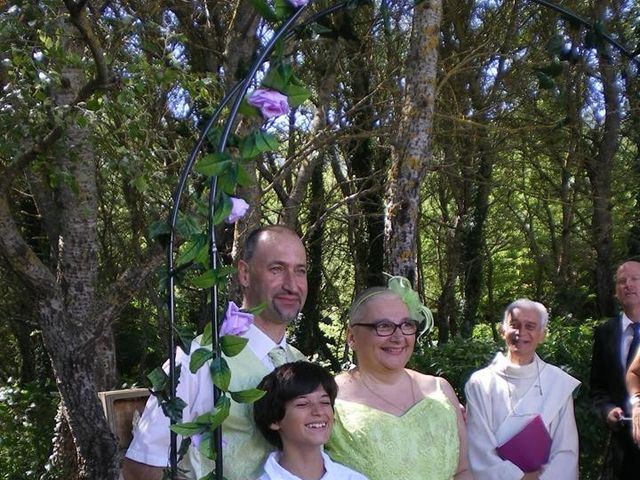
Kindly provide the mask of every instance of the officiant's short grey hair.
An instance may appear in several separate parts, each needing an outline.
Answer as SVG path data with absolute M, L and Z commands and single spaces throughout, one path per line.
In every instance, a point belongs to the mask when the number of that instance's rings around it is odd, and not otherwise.
M 541 329 L 544 330 L 547 326 L 549 315 L 545 306 L 541 303 L 526 298 L 522 298 L 516 300 L 509 304 L 505 310 L 503 320 L 503 325 L 505 328 L 508 324 L 511 312 L 517 308 L 520 309 L 526 309 L 535 310 L 538 314 L 540 321 Z

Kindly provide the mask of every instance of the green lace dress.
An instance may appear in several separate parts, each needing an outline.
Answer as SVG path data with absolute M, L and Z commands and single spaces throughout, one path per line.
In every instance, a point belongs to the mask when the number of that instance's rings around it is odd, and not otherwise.
M 325 448 L 332 459 L 361 473 L 371 480 L 447 480 L 453 478 L 457 469 L 459 457 L 459 440 L 457 428 L 456 412 L 444 393 L 438 390 L 417 403 L 402 416 L 397 416 L 361 404 L 338 399 L 335 405 L 335 421 L 331 438 Z

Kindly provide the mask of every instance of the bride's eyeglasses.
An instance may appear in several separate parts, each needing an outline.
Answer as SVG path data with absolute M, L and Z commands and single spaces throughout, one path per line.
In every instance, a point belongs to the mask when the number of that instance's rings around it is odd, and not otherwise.
M 372 323 L 352 323 L 351 326 L 363 326 L 371 329 L 375 329 L 376 334 L 381 337 L 385 337 L 392 336 L 398 328 L 401 332 L 403 335 L 412 335 L 416 334 L 418 327 L 418 322 L 411 320 L 406 320 L 401 323 L 397 324 L 387 320 L 382 320 Z

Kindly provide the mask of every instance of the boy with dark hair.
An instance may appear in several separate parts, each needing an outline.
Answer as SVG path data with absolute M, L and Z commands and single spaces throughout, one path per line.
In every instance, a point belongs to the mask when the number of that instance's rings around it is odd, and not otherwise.
M 328 440 L 333 426 L 334 413 L 333 408 L 337 392 L 337 386 L 331 374 L 321 366 L 303 361 L 299 361 L 279 366 L 261 381 L 257 388 L 267 391 L 265 395 L 254 403 L 254 417 L 257 428 L 270 443 L 279 449 L 270 454 L 264 466 L 264 472 L 257 480 L 368 480 L 364 476 L 340 464 L 333 462 L 321 449 Z

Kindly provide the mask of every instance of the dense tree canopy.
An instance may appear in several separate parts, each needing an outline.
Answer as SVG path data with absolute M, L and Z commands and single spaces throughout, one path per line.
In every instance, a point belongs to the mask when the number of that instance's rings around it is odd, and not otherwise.
M 531 1 L 383 1 L 357 2 L 314 23 L 277 51 L 278 62 L 291 67 L 311 95 L 307 101 L 264 127 L 278 139 L 278 148 L 255 156 L 237 193 L 252 205 L 248 216 L 235 227 L 219 227 L 221 261 L 230 265 L 246 230 L 261 223 L 283 222 L 300 232 L 308 246 L 310 294 L 301 320 L 290 333 L 302 350 L 338 368 L 344 357 L 344 319 L 354 292 L 385 281 L 383 272 L 410 276 L 437 319 L 432 345 L 486 337 L 507 302 L 524 295 L 544 302 L 563 326 L 576 329 L 583 321 L 613 315 L 612 276 L 617 261 L 640 252 L 640 98 L 638 52 L 640 6 L 630 1 L 561 2 L 590 26 Z M 167 342 L 162 236 L 178 175 L 206 120 L 225 93 L 246 71 L 251 60 L 273 31 L 250 0 L 200 0 L 189 2 L 138 0 L 11 0 L 0 3 L 0 241 L 3 315 L 0 330 L 7 341 L 0 364 L 0 403 L 36 390 L 42 403 L 55 388 L 61 398 L 52 450 L 33 451 L 28 478 L 117 478 L 116 445 L 103 417 L 96 392 L 144 380 L 145 373 L 163 361 Z M 206 321 L 206 294 L 190 282 L 200 272 L 187 269 L 179 279 L 177 316 L 180 325 L 199 331 Z M 190 178 L 175 255 L 185 255 L 203 233 L 196 223 L 206 182 L 195 172 Z M 51 435 L 52 411 L 36 408 L 30 421 L 44 417 L 41 434 Z M 242 116 L 235 132 L 239 138 L 257 126 L 254 120 Z M 318 0 L 309 5 L 307 17 L 337 2 Z M 6 468 L 23 473 L 25 463 L 15 461 Z M 252 88 L 258 85 L 271 65 L 265 63 Z M 605 40 L 605 34 L 627 49 L 626 53 Z

